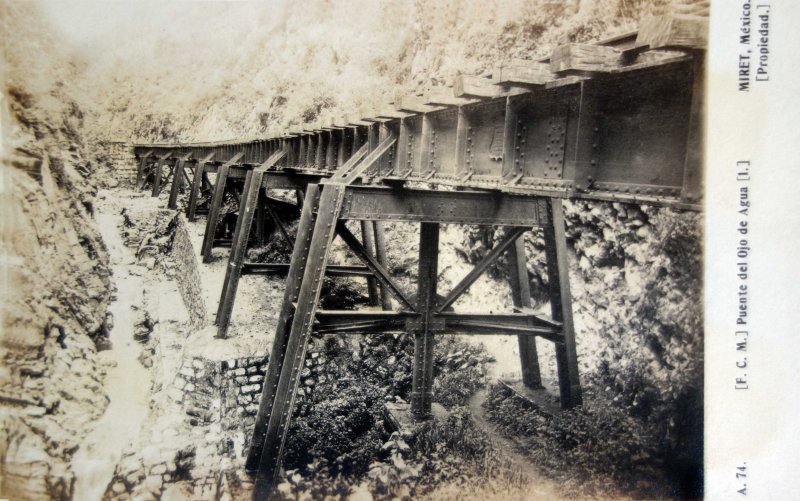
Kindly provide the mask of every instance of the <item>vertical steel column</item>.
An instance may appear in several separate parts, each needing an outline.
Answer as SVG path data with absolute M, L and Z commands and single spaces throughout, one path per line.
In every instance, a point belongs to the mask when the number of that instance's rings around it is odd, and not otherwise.
M 287 150 L 287 154 L 285 164 L 288 167 L 294 167 L 296 164 L 296 148 L 297 138 L 293 137 L 281 141 L 281 146 Z
M 261 190 L 264 173 L 264 169 L 259 169 L 247 172 L 241 200 L 239 213 L 233 238 L 232 246 L 229 258 L 217 313 L 215 319 L 215 323 L 218 327 L 217 337 L 222 338 L 227 337 L 227 332 L 244 260 L 254 215 Z
M 411 404 L 411 411 L 417 417 L 422 419 L 429 417 L 431 413 L 433 378 L 433 359 L 434 337 L 432 330 L 431 320 L 436 308 L 438 262 L 439 223 L 422 223 L 420 229 L 420 240 L 418 272 L 417 310 L 421 315 L 420 324 L 414 331 L 415 341 Z
M 526 257 L 524 243 L 524 236 L 520 236 L 508 250 L 508 257 L 513 306 L 521 309 L 531 307 L 530 285 L 526 263 Z M 542 388 L 536 341 L 534 336 L 525 336 L 519 335 L 518 340 L 523 384 L 531 388 Z
M 681 200 L 692 203 L 699 201 L 702 197 L 702 167 L 704 163 L 704 101 L 705 73 L 704 54 L 700 51 L 693 51 L 692 95 L 689 128 L 684 166 L 684 173 Z
M 141 159 L 137 173 L 136 182 L 135 186 L 137 190 L 141 190 L 144 182 L 143 179 L 146 178 L 146 174 L 147 161 L 150 156 L 144 155 Z
M 596 83 L 591 80 L 580 81 L 580 98 L 578 106 L 578 122 L 575 139 L 575 155 L 571 163 L 573 169 L 572 173 L 577 191 L 586 191 L 594 182 L 596 177 L 597 160 L 595 156 L 597 149 L 597 136 L 599 129 L 595 124 L 595 104 L 597 100 Z M 569 178 L 567 168 L 571 162 L 565 162 L 565 178 Z
M 386 246 L 384 233 L 382 223 L 381 221 L 374 221 L 372 222 L 375 241 L 375 255 L 378 261 L 383 267 L 388 269 L 388 263 L 386 253 Z M 392 309 L 391 296 L 390 292 L 385 286 L 381 284 L 379 289 L 381 298 L 381 304 L 383 309 L 388 311 Z
M 361 146 L 359 131 L 359 126 L 354 126 L 356 127 L 352 127 L 353 139 L 351 143 L 351 150 L 349 156 L 352 157 L 358 150 Z
M 274 404 L 269 414 L 257 476 L 254 495 L 256 499 L 265 499 L 275 482 L 283 455 L 283 449 L 301 373 L 303 369 L 307 343 L 312 330 L 330 249 L 346 189 L 346 184 L 326 184 L 320 200 L 318 213 L 309 247 L 299 242 L 295 248 L 308 253 L 306 258 L 310 266 L 306 266 L 294 304 L 296 305 L 279 378 L 266 379 L 264 387 L 266 391 L 274 391 Z M 291 300 L 289 305 L 284 304 L 284 309 L 293 307 Z M 276 359 L 271 359 L 270 364 L 274 363 Z M 261 429 L 255 432 L 260 435 Z
M 333 129 L 326 132 L 327 136 L 327 144 L 325 154 L 325 170 L 334 170 L 336 165 L 335 163 L 336 157 L 336 148 Z
M 561 200 L 557 198 L 550 198 L 549 206 L 551 215 L 552 226 L 543 227 L 549 284 L 549 292 L 553 319 L 562 323 L 564 343 L 556 343 L 556 359 L 562 408 L 571 408 L 582 403 L 571 302 L 571 295 L 569 283 L 568 262 L 566 251 L 565 223 Z
M 433 126 L 428 114 L 424 114 L 422 118 L 420 154 L 420 158 L 417 161 L 418 168 L 417 175 L 421 177 L 425 176 L 430 172 L 434 172 L 434 159 L 432 155 L 434 139 L 433 138 Z
M 343 129 L 345 128 L 339 130 L 340 137 L 338 143 L 337 153 L 336 158 L 336 166 L 337 168 L 345 163 L 347 154 L 346 153 L 346 145 L 347 129 Z
M 386 249 L 383 228 L 380 221 L 371 221 L 371 232 L 374 236 L 374 254 L 372 248 L 367 247 L 368 251 L 372 253 L 383 267 L 387 268 Z M 390 131 L 384 124 L 380 123 L 370 127 L 371 134 L 370 141 L 370 151 L 372 151 L 389 136 Z M 380 298 L 380 304 L 384 310 L 391 310 L 391 296 L 388 290 L 384 285 L 379 284 Z M 377 175 L 383 175 L 394 167 L 385 159 L 381 158 L 376 163 Z M 377 134 L 377 139 L 374 128 L 378 127 Z M 364 227 L 362 221 L 362 233 Z M 377 301 L 373 304 L 378 305 Z
M 183 186 L 184 168 L 185 161 L 182 157 L 176 160 L 176 164 L 173 172 L 173 176 L 167 208 L 175 209 L 177 205 L 177 197 Z
M 266 220 L 267 216 L 267 188 L 258 191 L 258 201 L 256 205 L 256 211 L 255 215 L 256 225 L 256 235 L 259 245 L 265 245 L 268 237 Z
M 317 170 L 325 170 L 325 151 L 327 147 L 325 139 L 325 132 L 323 131 L 316 134 L 317 141 L 316 145 L 314 165 Z
M 307 168 L 311 168 L 312 169 L 316 167 L 316 152 L 319 147 L 317 143 L 317 139 L 315 135 L 311 134 L 312 135 L 307 136 L 307 147 L 305 163 Z
M 362 242 L 365 249 L 370 255 L 375 256 L 375 236 L 373 231 L 373 227 L 370 221 L 361 220 L 360 222 L 362 237 Z M 377 306 L 379 302 L 377 282 L 375 276 L 369 276 L 366 278 L 369 298 L 369 304 L 372 306 Z
M 293 250 L 283 299 L 266 375 L 245 468 L 251 472 L 256 472 L 259 468 L 266 438 L 267 426 L 275 401 L 276 392 L 289 337 L 289 329 L 292 324 L 299 293 L 307 262 L 308 251 L 316 218 L 313 209 L 320 197 L 320 190 L 317 184 L 308 184 L 305 197 L 308 202 L 303 207 L 299 223 L 296 244 Z M 272 477 L 261 477 L 268 480 Z
M 393 146 L 376 162 L 374 169 L 374 174 L 377 176 L 385 176 L 393 166 L 391 165 L 391 161 L 393 154 Z M 389 136 L 389 130 L 385 123 L 379 123 L 375 125 L 378 129 L 376 146 L 381 143 Z
M 301 168 L 305 167 L 307 163 L 307 148 L 308 136 L 299 136 L 299 149 L 297 161 L 297 166 Z
M 217 178 L 208 214 L 202 249 L 202 255 L 204 263 L 210 262 L 212 257 L 212 249 L 219 220 L 219 213 L 223 201 L 227 178 L 230 166 L 227 162 L 220 166 L 217 173 Z
M 462 106 L 459 106 L 457 113 L 455 157 L 456 169 L 456 175 L 463 178 L 471 174 L 472 170 L 470 164 L 470 149 L 467 143 L 469 123 L 468 118 Z
M 520 138 L 518 129 L 519 123 L 518 113 L 516 108 L 512 102 L 510 97 L 506 97 L 506 102 L 504 118 L 504 132 L 503 157 L 501 175 L 507 182 L 515 179 L 523 175 L 523 167 L 520 162 L 520 158 L 519 151 L 520 147 L 519 142 Z
M 205 165 L 206 167 L 206 161 L 199 161 L 195 169 L 187 208 L 187 219 L 190 221 L 196 221 L 196 209 L 200 191 L 204 175 Z
M 399 176 L 406 176 L 413 168 L 411 160 L 412 156 L 411 137 L 407 118 L 400 118 L 398 138 L 396 150 L 396 155 L 394 169 L 394 175 Z
M 160 156 L 156 163 L 155 168 L 153 172 L 153 185 L 151 193 L 151 197 L 156 197 L 160 194 L 162 177 L 162 169 L 165 158 Z
M 379 125 L 375 123 L 370 123 L 367 127 L 367 139 L 369 146 L 370 151 L 374 150 L 377 146 L 379 141 L 378 132 L 376 129 Z
M 367 144 L 369 145 L 368 149 L 371 153 L 378 145 L 380 140 L 379 133 L 379 123 L 372 122 L 367 127 Z M 370 166 L 365 173 L 366 174 L 371 176 L 376 174 L 378 171 L 380 163 L 380 159 Z

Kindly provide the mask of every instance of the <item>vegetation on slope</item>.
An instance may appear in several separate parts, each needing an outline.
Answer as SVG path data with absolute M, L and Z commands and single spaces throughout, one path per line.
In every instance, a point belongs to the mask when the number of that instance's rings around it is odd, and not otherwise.
M 109 8 L 104 17 L 113 51 L 100 40 L 86 50 L 89 64 L 81 82 L 91 109 L 96 136 L 111 140 L 166 141 L 224 140 L 239 137 L 255 137 L 278 133 L 290 126 L 329 120 L 351 114 L 368 113 L 389 103 L 397 92 L 420 92 L 433 85 L 448 85 L 453 75 L 462 72 L 479 74 L 510 58 L 533 59 L 548 55 L 555 44 L 565 41 L 589 41 L 634 30 L 642 16 L 664 9 L 669 0 L 585 0 L 566 2 L 543 0 L 506 0 L 499 2 L 460 0 L 375 2 L 370 0 L 290 2 L 285 0 L 267 3 L 171 3 Z

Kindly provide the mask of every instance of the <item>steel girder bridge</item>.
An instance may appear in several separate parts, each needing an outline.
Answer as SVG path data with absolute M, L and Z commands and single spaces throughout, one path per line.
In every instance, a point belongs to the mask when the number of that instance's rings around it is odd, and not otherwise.
M 134 145 L 139 164 L 136 183 L 140 189 L 150 181 L 154 197 L 169 183 L 169 206 L 174 209 L 179 192 L 189 188 L 188 219 L 200 214 L 200 192 L 211 191 L 202 255 L 207 262 L 215 245 L 232 246 L 216 319 L 219 337 L 226 337 L 239 279 L 242 274 L 287 274 L 286 287 L 246 466 L 256 477 L 256 497 L 268 491 L 277 477 L 308 341 L 314 333 L 364 334 L 406 332 L 415 336 L 411 413 L 422 420 L 431 414 L 434 336 L 449 333 L 517 335 L 524 385 L 541 388 L 535 337 L 554 343 L 562 408 L 582 404 L 571 303 L 562 199 L 582 199 L 650 204 L 699 211 L 702 197 L 704 72 L 707 17 L 684 13 L 648 18 L 636 33 L 593 44 L 569 44 L 557 47 L 546 61 L 515 61 L 495 69 L 490 77 L 457 76 L 451 88 L 434 88 L 424 96 L 397 96 L 390 108 L 366 117 L 345 119 L 248 142 Z M 450 291 L 439 295 L 436 278 L 440 224 L 507 226 L 503 239 Z M 509 261 L 514 312 L 490 314 L 454 312 L 450 306 L 505 252 Z M 382 223 L 388 220 L 419 223 L 419 268 L 415 295 L 403 289 L 388 270 Z M 324 275 L 366 276 L 372 304 L 383 308 L 366 311 L 327 311 L 318 306 Z M 522 234 L 537 228 L 544 233 L 551 316 L 533 314 Z M 268 217 L 293 248 L 291 263 L 251 263 L 244 260 L 254 222 L 256 239 L 263 242 Z M 232 239 L 217 237 L 221 206 L 228 191 L 239 197 L 239 211 Z M 362 262 L 361 267 L 328 264 L 332 242 L 338 235 Z M 298 233 L 293 238 L 276 211 L 280 207 L 300 213 Z M 269 196 L 269 190 L 296 190 L 296 205 Z M 361 240 L 344 223 L 349 220 L 361 221 Z M 207 174 L 217 174 L 213 186 Z

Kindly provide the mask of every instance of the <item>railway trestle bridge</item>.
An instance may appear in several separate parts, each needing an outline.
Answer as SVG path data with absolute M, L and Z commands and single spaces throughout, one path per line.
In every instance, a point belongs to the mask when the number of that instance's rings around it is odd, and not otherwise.
M 699 211 L 702 197 L 702 152 L 706 16 L 675 13 L 644 20 L 638 32 L 594 44 L 567 44 L 556 48 L 548 60 L 513 61 L 493 71 L 491 77 L 458 76 L 450 88 L 434 88 L 424 96 L 397 96 L 389 108 L 368 116 L 293 129 L 275 137 L 245 142 L 136 145 L 138 188 L 151 183 L 154 197 L 169 184 L 169 207 L 175 208 L 180 191 L 189 190 L 187 217 L 208 216 L 201 254 L 208 262 L 213 246 L 231 246 L 216 322 L 219 337 L 226 337 L 239 281 L 242 274 L 286 274 L 286 286 L 246 465 L 256 478 L 256 496 L 270 489 L 280 469 L 282 454 L 308 341 L 316 333 L 363 334 L 405 332 L 415 336 L 411 413 L 422 420 L 431 414 L 433 378 L 433 339 L 447 333 L 517 335 L 524 384 L 534 389 L 541 386 L 535 337 L 555 344 L 561 407 L 567 408 L 582 404 L 571 302 L 562 199 L 583 199 L 650 204 Z M 436 287 L 440 224 L 506 226 L 504 236 L 461 282 L 445 293 Z M 493 314 L 455 312 L 450 306 L 505 252 L 510 266 L 514 311 Z M 419 267 L 415 294 L 403 289 L 388 270 L 382 222 L 405 221 L 419 224 Z M 374 310 L 332 311 L 319 308 L 320 293 L 325 275 L 365 276 Z M 551 316 L 533 314 L 522 234 L 537 228 L 544 233 Z M 245 261 L 247 246 L 264 239 L 269 218 L 293 249 L 290 263 L 253 263 Z M 239 199 L 239 211 L 232 238 L 218 232 L 224 198 L 232 194 Z M 363 264 L 358 266 L 328 264 L 333 239 L 339 237 Z M 279 209 L 299 213 L 299 227 L 294 237 L 278 215 Z M 296 191 L 297 204 L 269 196 L 275 189 Z M 360 240 L 344 223 L 351 220 L 360 221 Z M 210 193 L 207 209 L 201 206 L 202 193 Z

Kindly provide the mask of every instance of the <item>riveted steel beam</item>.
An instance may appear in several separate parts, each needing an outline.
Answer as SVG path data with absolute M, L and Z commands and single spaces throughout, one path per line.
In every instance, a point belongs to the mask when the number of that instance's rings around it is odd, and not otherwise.
M 252 263 L 244 262 L 242 269 L 242 275 L 287 275 L 290 267 L 290 263 Z M 373 273 L 365 266 L 341 265 L 329 265 L 326 270 L 327 275 L 333 277 L 353 276 L 372 277 Z
M 374 256 L 346 227 L 343 223 L 339 223 L 336 229 L 338 234 L 342 239 L 375 275 L 377 279 L 400 303 L 405 308 L 412 311 L 415 309 L 411 301 L 402 290 L 391 278 L 388 271 Z
M 345 196 L 340 217 L 344 219 L 371 220 L 384 221 L 391 220 L 467 224 L 487 224 L 532 227 L 538 227 L 549 224 L 545 198 L 471 191 L 444 191 L 413 189 L 396 190 L 388 188 L 363 185 L 349 187 Z
M 434 332 L 437 328 L 437 323 L 433 318 L 437 299 L 439 223 L 423 222 L 420 227 L 419 261 L 418 268 L 418 286 L 416 310 L 421 314 L 418 322 L 410 324 L 410 331 L 414 336 L 414 360 L 412 374 L 411 412 L 419 419 L 424 419 L 430 417 L 433 392 L 433 364 Z
M 193 153 L 190 152 L 178 158 L 174 167 L 172 177 L 172 182 L 167 207 L 171 209 L 175 209 L 177 205 L 177 199 L 180 192 L 184 191 L 184 182 L 188 179 L 185 170 L 185 164 L 191 157 Z
M 513 228 L 497 245 L 495 245 L 491 250 L 462 280 L 458 283 L 438 306 L 438 312 L 442 312 L 451 306 L 491 265 L 495 263 L 500 256 L 511 246 L 515 243 L 520 236 L 528 229 L 524 227 Z
M 209 210 L 201 253 L 202 251 L 203 262 L 209 262 L 211 259 L 211 251 L 213 244 L 219 218 L 219 214 L 222 203 L 229 170 L 244 154 L 240 152 L 231 157 L 229 161 L 219 167 L 217 174 L 217 179 Z
M 205 169 L 208 162 L 212 160 L 215 154 L 212 152 L 200 160 L 197 164 L 193 175 L 189 199 L 187 207 L 187 219 L 190 221 L 194 221 L 196 217 L 198 201 L 203 182 L 206 177 Z

